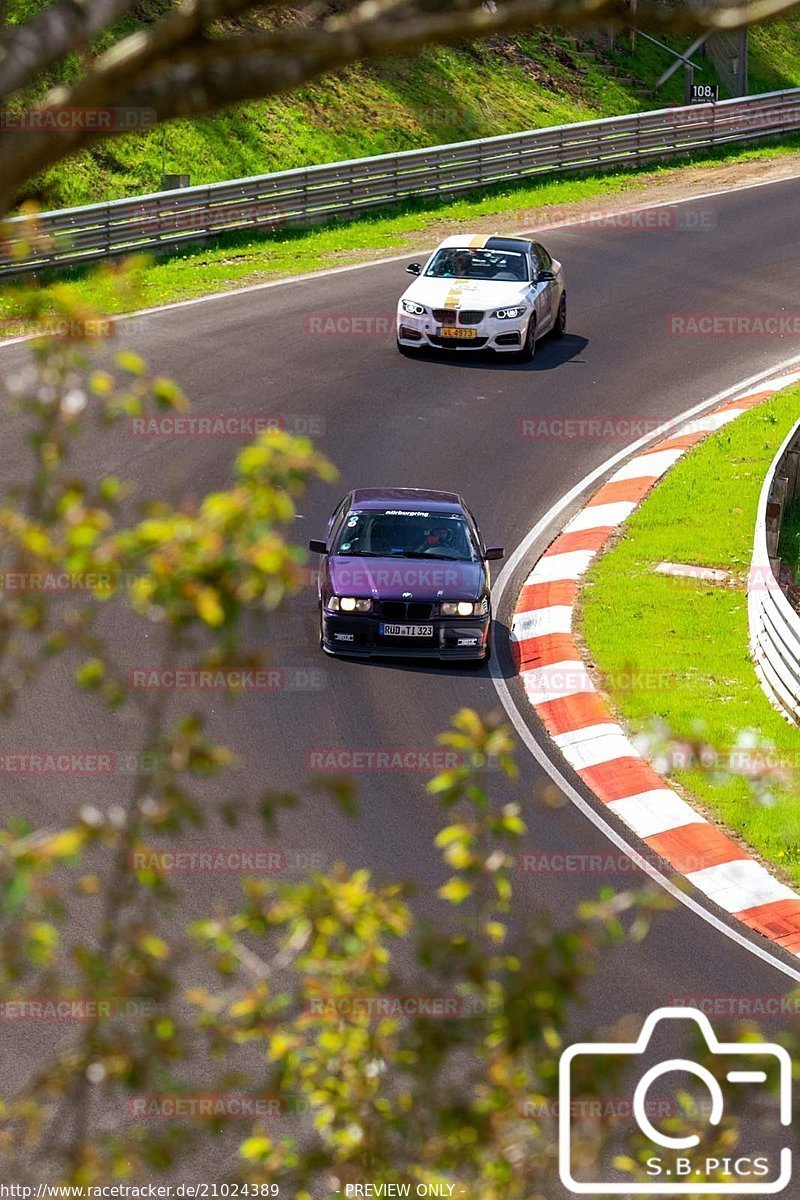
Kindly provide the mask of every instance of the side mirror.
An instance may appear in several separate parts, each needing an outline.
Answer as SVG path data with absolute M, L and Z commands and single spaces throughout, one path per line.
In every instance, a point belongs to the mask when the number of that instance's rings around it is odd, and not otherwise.
M 537 278 L 537 282 L 550 282 L 555 280 L 556 276 L 554 272 L 550 270 L 545 269 L 538 272 Z
M 323 554 L 327 554 L 327 541 L 320 539 L 310 539 L 309 544 L 309 550 L 315 553 Z
M 406 268 L 406 272 L 416 276 L 420 276 L 422 268 L 421 263 L 415 262 L 410 264 Z
M 491 548 L 487 548 L 484 556 L 486 561 L 499 560 L 504 557 L 504 548 L 500 547 L 493 547 Z

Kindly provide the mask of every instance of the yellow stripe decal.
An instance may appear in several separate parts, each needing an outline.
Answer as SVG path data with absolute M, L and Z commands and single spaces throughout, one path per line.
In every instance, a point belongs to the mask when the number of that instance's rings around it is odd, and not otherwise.
M 460 300 L 464 287 L 463 283 L 453 283 L 445 299 L 444 304 L 445 308 L 456 307 Z

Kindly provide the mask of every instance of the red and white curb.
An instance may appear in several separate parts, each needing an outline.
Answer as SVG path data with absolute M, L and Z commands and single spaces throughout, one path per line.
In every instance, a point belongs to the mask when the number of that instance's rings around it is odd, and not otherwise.
M 663 476 L 691 447 L 800 377 L 797 370 L 760 384 L 757 391 L 727 402 L 703 416 L 687 422 L 664 439 L 623 464 L 567 524 L 528 574 L 515 606 L 510 640 L 526 695 L 562 755 L 598 799 L 617 815 L 657 856 L 728 913 L 793 954 L 800 956 L 800 896 L 774 877 L 730 837 L 691 808 L 640 755 L 597 691 L 571 634 L 580 578 L 608 539 Z

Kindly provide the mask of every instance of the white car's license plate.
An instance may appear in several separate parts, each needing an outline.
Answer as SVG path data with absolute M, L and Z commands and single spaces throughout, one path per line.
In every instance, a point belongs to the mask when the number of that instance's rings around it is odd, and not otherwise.
M 477 331 L 474 329 L 469 329 L 458 327 L 454 327 L 442 326 L 437 331 L 439 336 L 463 340 L 474 340 L 477 336 Z
M 389 624 L 381 624 L 380 629 L 380 633 L 385 636 L 410 637 L 433 637 L 433 625 Z

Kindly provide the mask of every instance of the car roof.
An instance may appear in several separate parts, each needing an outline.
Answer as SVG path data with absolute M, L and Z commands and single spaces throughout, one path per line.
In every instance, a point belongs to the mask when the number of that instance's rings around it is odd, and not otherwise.
M 417 510 L 423 503 L 427 511 L 448 512 L 464 512 L 464 503 L 460 496 L 451 492 L 406 488 L 395 488 L 381 489 L 355 489 L 351 494 L 351 506 L 363 509 L 379 509 L 403 504 L 412 506 Z
M 439 249 L 455 247 L 462 248 L 514 251 L 522 254 L 530 251 L 532 244 L 532 240 L 512 236 L 508 237 L 496 234 L 472 234 L 464 233 L 449 237 L 440 243 Z

